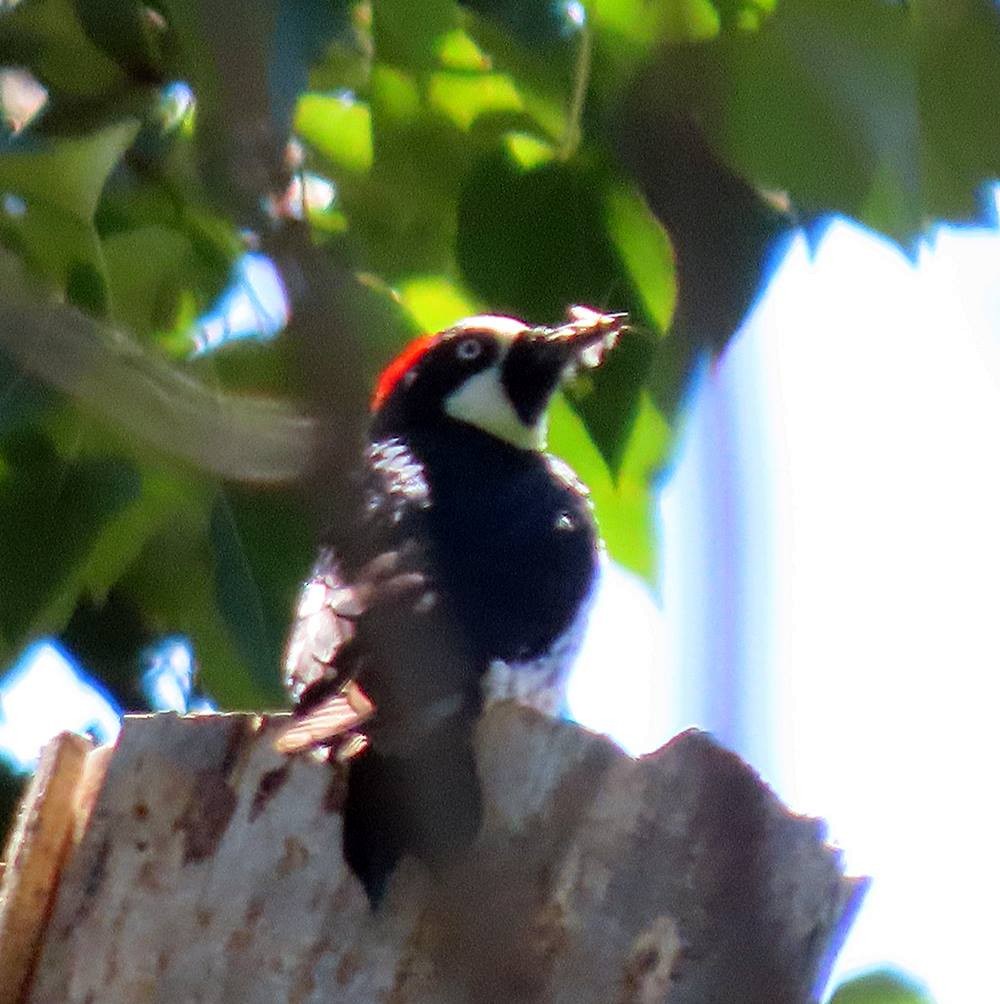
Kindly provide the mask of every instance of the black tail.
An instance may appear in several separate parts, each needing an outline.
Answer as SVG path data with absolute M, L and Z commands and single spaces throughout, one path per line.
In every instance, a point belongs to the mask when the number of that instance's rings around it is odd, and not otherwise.
M 382 899 L 390 876 L 402 856 L 409 852 L 432 868 L 458 856 L 475 838 L 481 821 L 481 795 L 471 740 L 471 724 L 452 720 L 439 727 L 412 754 L 386 755 L 371 747 L 352 761 L 348 778 L 343 837 L 345 859 L 362 883 L 374 908 Z

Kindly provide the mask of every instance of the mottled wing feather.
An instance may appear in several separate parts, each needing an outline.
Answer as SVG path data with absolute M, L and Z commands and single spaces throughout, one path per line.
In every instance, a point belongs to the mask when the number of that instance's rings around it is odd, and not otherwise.
M 407 535 L 406 514 L 427 508 L 430 497 L 421 466 L 399 440 L 389 439 L 370 446 L 367 459 L 366 510 L 356 531 L 337 545 L 356 560 L 342 561 L 333 547 L 322 547 L 310 576 L 300 593 L 285 654 L 285 685 L 296 705 L 296 719 L 275 744 L 285 753 L 321 746 L 355 745 L 355 730 L 374 714 L 374 706 L 352 681 L 365 662 L 364 642 L 354 645 L 362 619 L 382 620 L 392 608 L 409 607 L 427 595 L 430 587 L 420 552 Z M 376 556 L 359 566 L 357 554 Z
M 324 681 L 334 684 L 336 675 L 335 663 L 337 654 L 354 636 L 354 618 L 348 609 L 353 602 L 352 588 L 342 578 L 338 564 L 331 549 L 322 549 L 310 577 L 301 590 L 285 654 L 284 672 L 286 688 L 294 700 L 299 701 L 306 690 Z
M 294 753 L 313 748 L 350 743 L 356 736 L 357 730 L 374 714 L 374 706 L 361 689 L 351 682 L 342 690 L 321 701 L 301 717 L 297 717 L 289 727 L 282 732 L 275 744 L 276 749 L 283 753 Z

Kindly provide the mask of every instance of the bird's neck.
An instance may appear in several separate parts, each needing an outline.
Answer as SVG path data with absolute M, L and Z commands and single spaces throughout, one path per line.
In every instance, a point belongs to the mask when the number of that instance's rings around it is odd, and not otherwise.
M 509 466 L 523 467 L 546 464 L 546 454 L 541 450 L 518 447 L 471 424 L 445 417 L 438 421 L 403 431 L 384 430 L 379 439 L 395 438 L 402 442 L 422 464 L 432 469 L 451 468 L 488 463 L 496 466 L 500 471 Z

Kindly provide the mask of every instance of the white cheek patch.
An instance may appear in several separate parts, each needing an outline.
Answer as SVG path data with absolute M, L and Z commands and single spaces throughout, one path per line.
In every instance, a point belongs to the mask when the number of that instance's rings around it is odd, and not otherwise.
M 501 376 L 501 363 L 499 362 L 473 375 L 448 396 L 445 401 L 444 410 L 451 417 L 477 427 L 519 448 L 534 450 L 543 450 L 545 446 L 546 424 L 544 416 L 532 427 L 522 422 L 509 400 L 503 386 Z

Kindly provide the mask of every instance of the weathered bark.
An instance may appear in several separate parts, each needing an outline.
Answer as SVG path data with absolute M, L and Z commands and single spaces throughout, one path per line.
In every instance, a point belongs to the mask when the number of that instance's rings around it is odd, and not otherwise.
M 76 795 L 93 743 L 80 736 L 63 733 L 46 748 L 25 798 L 9 843 L 0 889 L 0 1001 L 5 1004 L 22 998 L 57 885 L 60 866 L 73 839 L 76 816 Z
M 26 1001 L 32 1004 L 123 1004 L 142 1001 L 253 1004 L 386 1001 L 390 1004 L 511 1001 L 546 1001 L 605 1004 L 803 1003 L 813 998 L 864 885 L 843 877 L 837 853 L 823 843 L 822 823 L 790 815 L 742 762 L 701 733 L 687 732 L 653 755 L 634 761 L 601 737 L 512 705 L 491 710 L 479 730 L 479 758 L 488 811 L 483 833 L 468 858 L 435 880 L 414 862 L 404 862 L 380 911 L 373 915 L 339 851 L 343 775 L 309 757 L 286 761 L 273 751 L 274 725 L 246 716 L 128 718 L 91 813 L 66 861 Z M 11 870 L 1 889 L 9 896 Z

